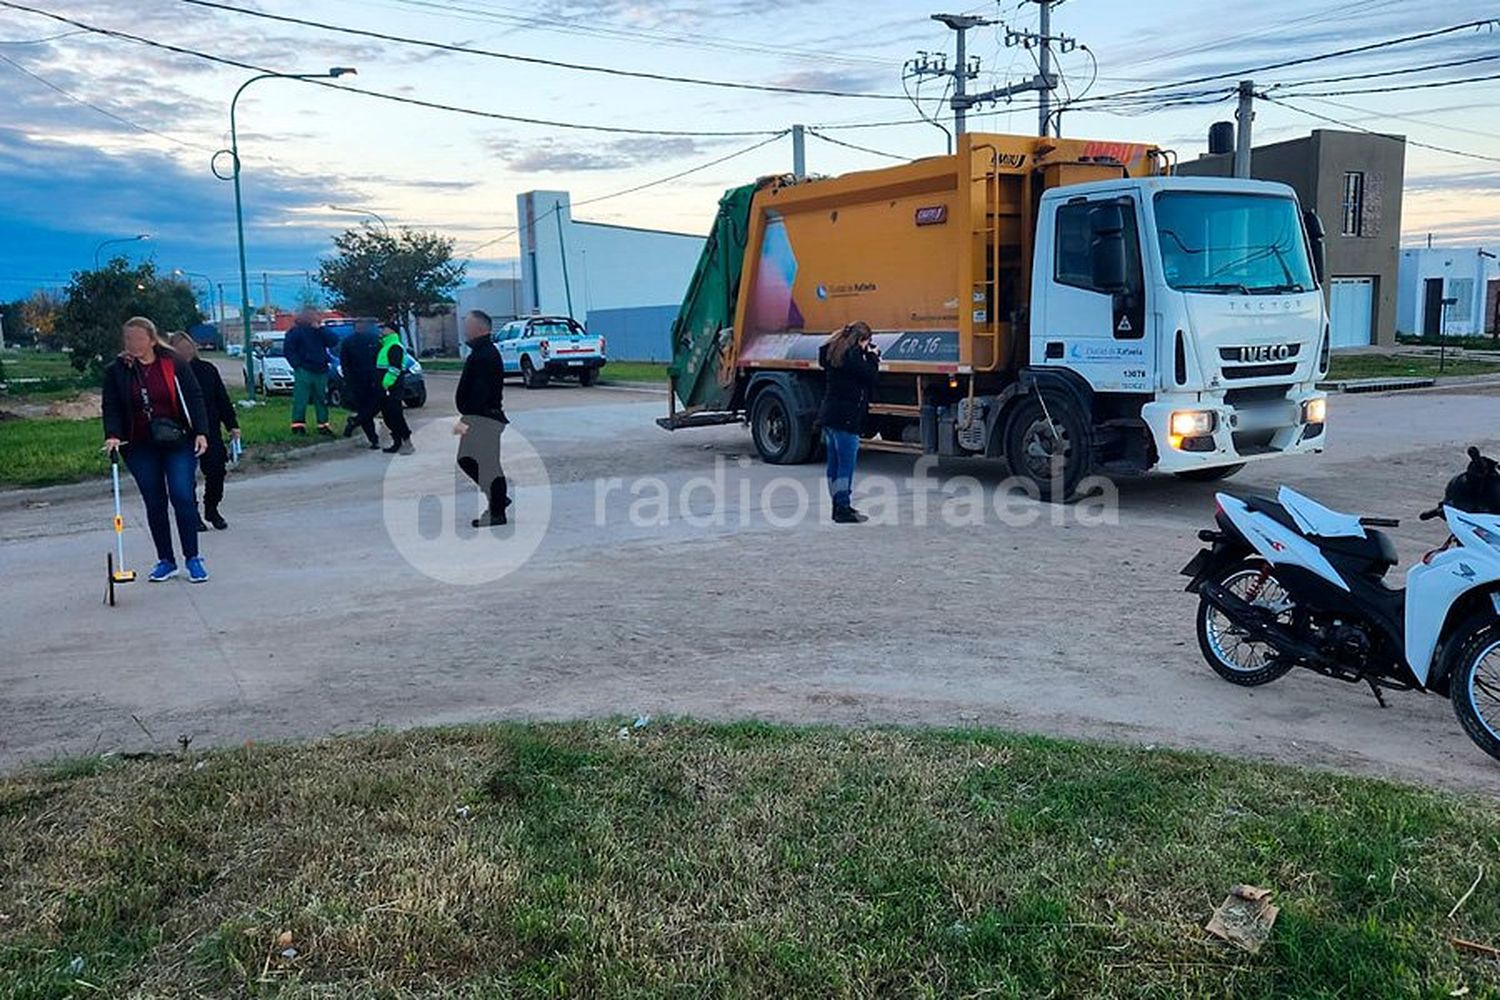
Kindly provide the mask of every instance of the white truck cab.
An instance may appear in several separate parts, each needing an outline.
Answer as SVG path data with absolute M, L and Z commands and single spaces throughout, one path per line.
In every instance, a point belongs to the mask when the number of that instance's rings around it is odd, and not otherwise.
M 1139 416 L 1148 428 L 1157 470 L 1209 478 L 1234 471 L 1250 460 L 1324 449 L 1326 396 L 1315 387 L 1328 365 L 1328 316 L 1320 286 L 1321 227 L 1301 210 L 1294 192 L 1284 184 L 1240 179 L 1151 177 L 1056 187 L 1042 196 L 1033 267 L 1030 361 L 1033 368 L 1058 367 L 1073 371 L 1097 394 L 1140 397 Z

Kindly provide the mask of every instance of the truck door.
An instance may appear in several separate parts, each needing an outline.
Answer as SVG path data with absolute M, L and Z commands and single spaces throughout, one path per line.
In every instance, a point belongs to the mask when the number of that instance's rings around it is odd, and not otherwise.
M 1039 321 L 1032 331 L 1032 364 L 1070 368 L 1083 376 L 1096 391 L 1150 392 L 1154 383 L 1155 358 L 1146 331 L 1147 304 L 1141 252 L 1139 214 L 1134 198 L 1113 193 L 1056 201 L 1041 223 L 1052 231 L 1041 236 L 1033 286 L 1042 299 L 1036 311 Z

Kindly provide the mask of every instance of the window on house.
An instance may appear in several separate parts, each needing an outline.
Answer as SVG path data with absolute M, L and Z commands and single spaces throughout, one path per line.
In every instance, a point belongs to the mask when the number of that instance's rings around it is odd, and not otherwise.
M 1342 236 L 1362 236 L 1364 227 L 1365 173 L 1351 171 L 1344 174 L 1344 189 L 1342 205 Z

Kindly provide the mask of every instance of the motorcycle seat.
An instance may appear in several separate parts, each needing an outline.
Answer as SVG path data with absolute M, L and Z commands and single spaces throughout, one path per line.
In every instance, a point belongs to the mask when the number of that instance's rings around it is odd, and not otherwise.
M 1313 535 L 1303 529 L 1291 512 L 1281 503 L 1264 497 L 1246 497 L 1242 499 L 1248 508 L 1271 518 L 1280 524 L 1313 541 L 1326 554 L 1348 560 L 1354 572 L 1373 572 L 1380 576 L 1400 561 L 1390 536 L 1376 529 L 1365 528 L 1363 536 L 1346 535 L 1336 536 Z

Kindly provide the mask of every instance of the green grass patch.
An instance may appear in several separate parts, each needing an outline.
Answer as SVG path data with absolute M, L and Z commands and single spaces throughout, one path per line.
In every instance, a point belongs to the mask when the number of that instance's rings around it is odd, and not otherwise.
M 102 449 L 103 432 L 101 419 L 80 420 L 44 418 L 0 421 L 0 487 L 36 487 L 109 476 L 109 463 Z M 246 450 L 242 462 L 252 462 L 275 457 L 290 450 L 327 440 L 316 435 L 296 436 L 290 432 L 290 403 L 285 397 L 273 397 L 271 402 L 248 409 L 236 409 Z
M 80 374 L 72 367 L 70 354 L 58 352 L 47 352 L 28 350 L 0 350 L 0 362 L 8 379 L 34 379 L 77 380 Z
M 1083 744 L 981 731 L 853 731 L 656 722 L 621 739 L 614 724 L 476 726 L 89 766 L 76 761 L 0 779 L 0 996 L 42 999 L 81 996 L 572 996 L 1431 997 L 1500 995 L 1500 965 L 1454 950 L 1449 938 L 1500 941 L 1500 887 L 1489 874 L 1451 920 L 1446 915 L 1500 848 L 1500 812 L 1492 801 L 1204 755 Z M 1202 932 L 1213 906 L 1239 881 L 1272 888 L 1282 913 L 1263 952 L 1249 957 Z
M 1489 361 L 1463 357 L 1448 357 L 1440 372 L 1439 358 L 1398 354 L 1337 354 L 1332 357 L 1328 378 L 1332 380 L 1384 377 L 1448 377 L 1482 375 L 1500 373 L 1500 361 Z
M 601 372 L 601 380 L 608 382 L 659 382 L 665 384 L 668 380 L 668 365 L 664 363 L 632 362 L 623 362 L 609 361 Z

